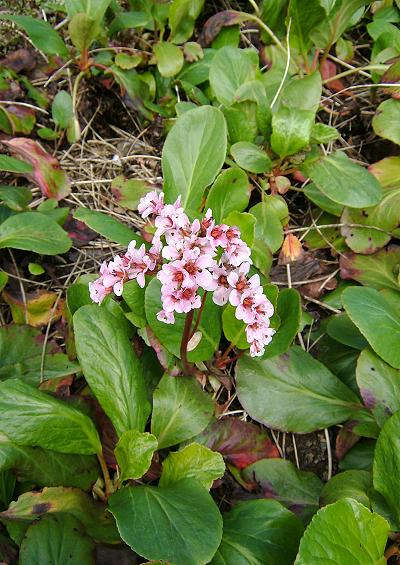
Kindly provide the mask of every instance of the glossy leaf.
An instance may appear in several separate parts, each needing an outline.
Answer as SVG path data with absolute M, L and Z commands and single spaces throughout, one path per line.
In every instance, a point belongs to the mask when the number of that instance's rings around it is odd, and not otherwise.
M 304 522 L 308 522 L 319 507 L 319 497 L 323 486 L 322 482 L 314 473 L 298 470 L 292 462 L 282 459 L 263 459 L 251 465 L 242 471 L 243 478 L 250 484 L 256 483 L 264 497 L 274 499 L 278 501 L 301 518 Z
M 237 164 L 242 168 L 253 173 L 263 173 L 271 170 L 272 163 L 270 158 L 263 149 L 252 143 L 245 141 L 240 141 L 231 146 L 231 153 Z
M 156 58 L 158 70 L 163 77 L 172 77 L 178 74 L 182 67 L 184 62 L 183 51 L 177 46 L 168 42 L 159 42 L 154 45 L 153 50 Z
M 217 51 L 211 63 L 209 76 L 210 84 L 215 96 L 220 103 L 227 107 L 234 103 L 236 93 L 242 85 L 255 79 L 258 62 L 257 52 L 241 49 L 229 46 L 225 46 Z
M 128 336 L 119 322 L 118 318 L 106 310 L 95 305 L 88 305 L 80 308 L 74 315 L 74 328 L 77 352 L 85 377 L 94 394 L 113 424 L 119 437 L 126 431 L 135 429 L 143 432 L 150 410 L 147 398 L 147 392 L 141 364 L 134 352 Z
M 27 525 L 45 515 L 71 515 L 82 523 L 88 535 L 96 541 L 104 543 L 120 543 L 114 520 L 103 504 L 95 501 L 91 496 L 76 488 L 50 487 L 37 492 L 27 492 L 19 496 L 17 500 L 11 503 L 8 509 L 0 514 L 2 520 L 14 522 L 23 522 Z
M 324 211 L 335 216 L 341 216 L 343 209 L 343 205 L 337 203 L 326 196 L 323 192 L 318 189 L 314 183 L 310 183 L 304 187 L 303 191 L 307 198 Z
M 20 548 L 19 561 L 20 565 L 41 565 L 45 563 L 50 563 L 53 565 L 64 565 L 69 562 L 82 563 L 86 565 L 91 565 L 95 563 L 94 558 L 94 544 L 92 540 L 82 532 L 82 525 L 79 520 L 67 514 L 68 515 L 51 515 L 45 516 L 39 521 L 31 525 L 27 531 Z
M 298 346 L 292 346 L 286 354 L 268 359 L 252 358 L 244 355 L 238 362 L 236 370 L 237 392 L 241 404 L 252 418 L 272 428 L 299 433 L 306 433 L 342 422 L 354 415 L 361 407 L 355 394 L 330 372 L 327 368 Z
M 398 271 L 398 266 L 400 263 L 400 246 L 392 245 L 374 254 L 364 256 L 359 254 L 347 253 L 343 254 L 340 259 L 340 273 L 342 279 L 353 279 L 366 286 L 370 286 L 378 290 L 386 288 L 395 290 L 399 290 Z
M 178 196 L 182 195 L 182 206 L 188 210 L 198 211 L 205 188 L 212 184 L 222 166 L 226 155 L 227 137 L 225 120 L 221 111 L 214 107 L 208 106 L 203 106 L 187 112 L 180 116 L 167 137 L 164 146 L 162 156 L 162 164 L 166 202 L 174 202 Z
M 137 479 L 143 476 L 149 468 L 154 454 L 158 447 L 157 439 L 153 435 L 146 432 L 142 433 L 136 430 L 129 430 L 123 433 L 115 449 L 115 453 L 120 470 L 120 480 L 123 481 L 129 479 Z
M 213 213 L 213 217 L 217 223 L 221 222 L 229 213 L 233 211 L 242 212 L 247 207 L 250 196 L 250 184 L 247 175 L 243 170 L 236 168 L 229 168 L 221 172 L 210 189 L 205 205 L 205 209 L 211 208 Z
M 60 35 L 55 31 L 49 22 L 30 16 L 24 15 L 17 15 L 1 14 L 0 18 L 11 21 L 15 23 L 26 31 L 33 44 L 42 51 L 50 55 L 59 55 L 64 57 L 68 57 L 68 50 Z
M 146 289 L 145 298 L 145 306 L 147 321 L 152 330 L 161 343 L 173 354 L 177 357 L 180 357 L 180 347 L 185 320 L 185 314 L 175 314 L 175 324 L 171 326 L 157 320 L 157 313 L 162 309 L 161 298 L 161 284 L 155 277 L 149 284 Z M 212 296 L 208 294 L 197 331 L 201 332 L 202 337 L 196 348 L 188 353 L 188 357 L 189 361 L 198 361 L 210 359 L 219 343 L 221 333 L 220 308 L 213 303 Z
M 74 212 L 74 219 L 84 222 L 87 226 L 108 239 L 122 245 L 128 245 L 133 240 L 137 241 L 139 245 L 143 242 L 142 238 L 139 236 L 125 224 L 120 222 L 114 218 L 104 213 L 86 208 L 80 207 Z
M 271 146 L 274 152 L 282 158 L 295 153 L 307 146 L 310 140 L 311 133 L 314 122 L 315 116 L 313 111 L 288 107 L 281 104 L 277 112 L 273 115 L 272 124 Z
M 342 299 L 346 312 L 367 340 L 374 351 L 383 358 L 383 360 L 399 370 L 400 367 L 400 351 L 398 347 L 400 336 L 400 314 L 393 310 L 391 305 L 386 298 L 375 289 L 362 287 L 349 287 L 343 292 Z
M 200 565 L 209 561 L 219 546 L 222 535 L 222 518 L 216 505 L 203 486 L 193 479 L 186 479 L 165 487 L 154 487 L 150 486 L 128 487 L 122 489 L 110 498 L 110 509 L 116 519 L 118 528 L 122 538 L 132 549 L 148 559 L 160 559 L 172 562 L 177 565 Z
M 316 160 L 306 161 L 303 167 L 306 173 L 320 190 L 329 198 L 335 202 L 354 208 L 361 208 L 375 205 L 380 201 L 383 195 L 381 187 L 375 177 L 365 169 L 353 162 L 342 152 L 337 151 L 327 156 L 322 156 Z
M 222 477 L 225 471 L 225 465 L 221 455 L 202 445 L 196 443 L 192 443 L 177 452 L 170 452 L 164 461 L 159 486 L 164 487 L 175 483 L 183 479 L 188 479 L 192 478 L 199 482 L 209 491 L 214 481 Z
M 159 448 L 163 448 L 175 445 L 191 438 L 202 431 L 210 421 L 214 410 L 213 403 L 209 395 L 203 391 L 198 383 L 190 378 L 171 377 L 165 374 L 154 391 L 153 404 L 153 409 L 151 425 L 151 432 L 157 437 Z
M 4 433 L 17 444 L 40 447 L 66 453 L 92 454 L 101 452 L 101 444 L 95 427 L 91 419 L 77 409 L 38 390 L 18 379 L 11 379 L 0 383 L 0 431 Z
M 321 505 L 331 504 L 343 498 L 351 498 L 362 504 L 369 509 L 371 505 L 368 492 L 372 487 L 372 477 L 370 472 L 362 470 L 348 470 L 334 476 L 327 482 L 322 491 L 321 496 Z
M 295 563 L 297 565 L 306 565 L 317 562 L 335 565 L 342 565 L 346 563 L 359 563 L 365 565 L 381 565 L 385 564 L 384 552 L 389 531 L 389 525 L 385 519 L 378 515 L 371 512 L 361 504 L 350 498 L 345 498 L 323 508 L 318 512 L 307 529 L 300 543 L 300 547 Z
M 237 503 L 231 511 L 223 515 L 224 523 L 222 542 L 210 565 L 223 565 L 232 564 L 239 565 L 259 565 L 267 563 L 271 565 L 291 565 L 295 557 L 299 541 L 303 531 L 303 527 L 299 519 L 277 502 L 270 500 L 254 500 Z

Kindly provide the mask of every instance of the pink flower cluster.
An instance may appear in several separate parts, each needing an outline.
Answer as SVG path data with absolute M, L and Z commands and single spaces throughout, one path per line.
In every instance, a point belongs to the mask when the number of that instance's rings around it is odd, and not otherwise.
M 263 355 L 266 345 L 270 342 L 275 331 L 269 327 L 269 322 L 274 310 L 271 303 L 264 294 L 258 274 L 247 277 L 251 264 L 250 249 L 240 237 L 240 231 L 235 227 L 215 223 L 210 209 L 201 221 L 197 220 L 190 222 L 181 205 L 180 198 L 173 204 L 164 204 L 164 194 L 153 191 L 140 200 L 138 211 L 144 218 L 152 217 L 156 229 L 150 250 L 146 251 L 144 244 L 137 250 L 135 241 L 131 242 L 125 255 L 117 257 L 108 263 L 104 262 L 100 270 L 101 277 L 89 285 L 91 298 L 94 302 L 101 303 L 105 296 L 112 292 L 121 296 L 124 282 L 135 278 L 142 289 L 145 284 L 145 274 L 156 274 L 161 283 L 162 310 L 156 316 L 162 322 L 174 324 L 174 313 L 186 313 L 201 306 L 202 300 L 199 290 L 213 292 L 213 302 L 222 306 L 228 302 L 235 307 L 236 317 L 246 323 L 246 335 L 252 357 Z

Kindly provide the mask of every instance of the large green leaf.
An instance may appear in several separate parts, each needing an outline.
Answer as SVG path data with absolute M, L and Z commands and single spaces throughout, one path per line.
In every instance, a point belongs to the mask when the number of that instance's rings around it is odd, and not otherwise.
M 347 313 L 352 320 L 367 340 L 374 351 L 384 359 L 389 364 L 398 369 L 400 368 L 400 350 L 398 346 L 400 338 L 400 314 L 394 310 L 386 298 L 375 289 L 363 287 L 349 287 L 343 292 L 342 301 Z
M 331 504 L 343 498 L 353 498 L 368 508 L 371 506 L 368 492 L 372 487 L 372 477 L 370 472 L 363 470 L 348 470 L 333 476 L 326 484 L 323 489 L 321 495 L 321 505 Z
M 326 13 L 321 4 L 320 0 L 309 0 L 305 3 L 300 0 L 290 0 L 289 7 L 288 18 L 291 18 L 292 22 L 290 37 L 291 46 L 299 50 L 301 54 L 306 55 L 311 44 L 310 34 L 313 30 L 325 17 Z
M 121 481 L 129 479 L 137 479 L 143 476 L 149 468 L 154 454 L 158 447 L 157 439 L 153 435 L 146 432 L 142 433 L 136 430 L 127 430 L 121 437 L 115 448 L 115 453 L 120 470 L 120 477 Z
M 225 464 L 221 454 L 215 452 L 201 444 L 196 443 L 192 443 L 177 452 L 170 452 L 163 462 L 163 467 L 161 477 L 159 482 L 159 486 L 167 486 L 183 479 L 190 478 L 196 479 L 199 482 L 209 491 L 214 481 L 222 477 L 225 471 Z
M 125 224 L 120 222 L 114 218 L 104 213 L 89 209 L 89 208 L 80 207 L 74 212 L 74 219 L 84 222 L 87 226 L 108 239 L 122 245 L 128 245 L 133 239 L 139 243 L 143 243 L 143 239 L 139 236 Z
M 264 359 L 273 357 L 285 353 L 297 334 L 300 330 L 301 314 L 301 301 L 299 293 L 294 289 L 283 289 L 278 295 L 276 312 L 281 320 L 280 325 L 270 344 L 267 346 L 266 351 L 263 357 Z
M 242 212 L 247 207 L 250 196 L 250 184 L 246 173 L 242 170 L 238 168 L 229 168 L 221 172 L 210 189 L 204 209 L 211 208 L 213 213 L 213 217 L 218 224 L 232 211 Z
M 227 139 L 226 123 L 222 112 L 215 107 L 204 106 L 189 111 L 180 116 L 167 137 L 164 146 L 162 156 L 162 166 L 164 178 L 164 191 L 167 202 L 174 202 L 178 196 L 182 195 L 182 206 L 192 211 L 198 211 L 200 206 L 204 190 L 207 186 L 211 185 L 222 166 L 226 155 Z
M 77 487 L 83 490 L 89 490 L 97 479 L 99 470 L 96 457 L 89 455 L 83 455 L 60 453 L 35 447 L 23 446 L 13 443 L 4 435 L 0 433 L 0 471 L 11 470 L 20 482 L 28 481 L 40 487 L 47 486 L 57 486 L 61 484 L 68 487 Z
M 335 315 L 329 318 L 326 327 L 326 332 L 328 336 L 343 344 L 353 348 L 361 350 L 365 348 L 368 344 L 363 336 L 355 325 L 347 315 L 343 313 L 344 314 Z
M 219 545 L 222 535 L 222 519 L 217 507 L 205 488 L 193 479 L 186 479 L 166 487 L 125 487 L 110 498 L 110 509 L 116 519 L 118 528 L 122 538 L 132 549 L 148 559 L 159 559 L 172 562 L 177 565 L 200 565 L 210 561 Z
M 119 543 L 120 541 L 114 520 L 104 505 L 93 500 L 91 496 L 76 488 L 50 487 L 38 492 L 27 492 L 23 494 L 15 501 L 11 503 L 8 509 L 0 514 L 0 519 L 9 522 L 25 524 L 27 526 L 32 522 L 45 515 L 71 515 L 82 523 L 88 535 L 96 541 L 104 543 Z
M 42 565 L 46 563 L 53 565 L 64 565 L 67 563 L 81 563 L 87 565 L 91 565 L 95 563 L 94 558 L 94 544 L 92 540 L 82 532 L 82 525 L 80 521 L 71 515 L 51 515 L 45 516 L 40 520 L 29 527 L 24 538 L 20 548 L 19 559 L 20 565 Z
M 387 420 L 382 429 L 377 441 L 375 449 L 373 467 L 373 484 L 375 489 L 382 494 L 396 519 L 397 525 L 400 525 L 400 491 L 399 487 L 400 465 L 400 411 L 397 411 L 392 417 Z
M 382 425 L 389 417 L 400 409 L 400 370 L 392 367 L 386 363 L 370 349 L 365 349 L 360 355 L 358 359 L 356 373 L 357 381 L 365 406 L 371 410 L 379 425 Z
M 254 500 L 237 503 L 231 511 L 223 515 L 224 523 L 222 542 L 214 558 L 211 562 L 212 565 L 269 565 L 292 565 L 303 530 L 300 520 L 278 502 L 271 500 Z
M 306 433 L 342 422 L 354 415 L 361 406 L 356 395 L 336 377 L 321 363 L 297 346 L 292 346 L 286 354 L 269 359 L 255 358 L 244 356 L 238 361 L 236 371 L 237 391 L 240 402 L 251 417 L 269 427 L 291 432 Z
M 65 44 L 61 37 L 49 22 L 30 16 L 22 15 L 15 15 L 1 14 L 0 19 L 5 19 L 13 22 L 22 27 L 27 33 L 32 42 L 38 49 L 50 55 L 60 55 L 64 57 L 68 57 L 69 53 Z
M 371 512 L 363 505 L 350 498 L 346 498 L 319 510 L 308 527 L 301 541 L 295 565 L 309 565 L 317 563 L 335 565 L 384 565 L 387 560 L 383 557 L 389 531 L 389 525 L 385 519 L 378 515 Z
M 92 454 L 101 452 L 101 444 L 95 427 L 90 418 L 75 408 L 29 385 L 18 379 L 10 379 L 0 383 L 0 432 L 4 433 L 14 442 L 21 445 L 36 446 L 64 453 Z
M 211 63 L 209 76 L 210 84 L 215 96 L 220 103 L 228 107 L 235 101 L 235 95 L 240 87 L 247 82 L 253 81 L 256 77 L 256 71 L 258 67 L 258 59 L 257 52 L 252 50 L 245 50 L 229 46 L 225 46 L 218 50 Z
M 213 412 L 213 403 L 211 399 L 201 388 L 196 380 L 186 377 L 171 377 L 165 374 L 154 392 L 151 430 L 158 440 L 159 448 L 163 448 L 180 443 L 193 437 L 204 429 L 212 418 Z
M 304 162 L 304 168 L 305 172 L 322 192 L 329 198 L 335 202 L 354 208 L 361 208 L 376 205 L 381 199 L 383 195 L 381 187 L 375 177 L 367 170 L 353 162 L 343 152 L 337 151 L 332 154 Z
M 56 255 L 64 253 L 70 249 L 72 243 L 66 232 L 53 220 L 46 214 L 38 212 L 23 212 L 12 216 L 5 220 L 0 226 L 0 249 L 8 247 L 24 250 L 46 255 Z
M 378 107 L 375 115 L 372 121 L 372 126 L 375 133 L 381 137 L 389 140 L 398 145 L 400 144 L 400 134 L 397 125 L 400 118 L 400 101 L 396 99 L 392 98 L 381 103 Z
M 115 427 L 118 437 L 128 430 L 137 429 L 143 432 L 150 410 L 142 366 L 133 349 L 127 334 L 117 318 L 107 310 L 96 305 L 88 305 L 80 308 L 74 315 L 74 325 L 77 353 L 86 379 L 97 399 Z
M 245 480 L 250 483 L 255 483 L 262 489 L 262 493 L 265 498 L 272 498 L 277 500 L 300 517 L 303 521 L 308 522 L 319 507 L 319 498 L 323 485 L 322 481 L 313 473 L 298 470 L 293 463 L 287 460 L 271 458 L 269 459 L 262 459 L 247 467 L 242 471 L 242 475 Z
M 400 263 L 400 246 L 392 245 L 372 255 L 365 255 L 349 253 L 343 254 L 340 259 L 341 279 L 353 279 L 366 286 L 370 286 L 378 290 L 383 289 L 388 289 L 399 290 L 400 286 L 398 275 L 398 271 Z
M 157 313 L 162 310 L 161 295 L 161 284 L 155 277 L 149 284 L 146 289 L 145 300 L 145 310 L 148 323 L 154 333 L 161 343 L 176 357 L 180 357 L 180 347 L 186 316 L 185 314 L 175 314 L 175 323 L 172 325 L 165 324 L 157 319 Z M 206 360 L 212 357 L 219 343 L 221 333 L 220 308 L 212 302 L 212 296 L 208 294 L 197 331 L 201 333 L 202 337 L 196 347 L 188 353 L 188 358 L 191 362 Z

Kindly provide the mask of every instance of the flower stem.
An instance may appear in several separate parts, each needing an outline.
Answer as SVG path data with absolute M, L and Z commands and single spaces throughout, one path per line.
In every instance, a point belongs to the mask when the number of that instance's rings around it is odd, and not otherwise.
M 180 354 L 183 368 L 185 375 L 190 376 L 192 373 L 192 367 L 187 358 L 187 348 L 190 337 L 192 323 L 194 314 L 194 310 L 187 313 L 180 347 Z
M 99 453 L 98 452 L 97 457 L 99 461 L 103 475 L 105 484 L 105 494 L 107 499 L 112 494 L 114 490 L 105 459 L 103 453 Z

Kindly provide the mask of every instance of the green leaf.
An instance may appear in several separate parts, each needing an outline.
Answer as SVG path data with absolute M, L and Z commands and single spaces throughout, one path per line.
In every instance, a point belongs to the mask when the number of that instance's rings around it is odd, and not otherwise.
M 76 13 L 71 19 L 69 23 L 68 30 L 74 47 L 81 53 L 88 49 L 100 31 L 100 29 L 97 21 L 86 13 Z
M 70 249 L 72 242 L 63 229 L 53 220 L 46 215 L 39 212 L 23 212 L 6 219 L 0 226 L 0 249 L 8 247 L 30 251 L 41 254 L 48 255 L 56 255 L 64 253 Z
M 28 265 L 28 267 L 29 273 L 35 276 L 37 276 L 41 275 L 45 273 L 45 270 L 40 264 L 31 262 Z
M 147 393 L 141 364 L 134 352 L 128 336 L 117 317 L 106 310 L 95 305 L 88 305 L 80 308 L 74 315 L 74 328 L 77 352 L 85 377 L 91 389 L 105 412 L 112 422 L 119 437 L 128 430 L 137 429 L 143 432 L 150 410 L 147 400 Z
M 9 279 L 8 274 L 3 271 L 0 270 L 0 292 L 2 291 L 7 284 Z
M 389 140 L 398 145 L 400 144 L 400 135 L 397 127 L 396 126 L 400 118 L 400 101 L 393 98 L 381 103 L 378 107 L 375 115 L 372 121 L 372 126 L 375 133 L 381 137 Z
M 301 433 L 306 433 L 342 422 L 353 416 L 357 410 L 361 408 L 357 396 L 323 365 L 298 346 L 292 346 L 286 354 L 269 359 L 253 358 L 245 355 L 239 359 L 236 370 L 237 392 L 241 404 L 251 417 L 269 427 L 280 430 Z
M 131 28 L 143 27 L 144 26 L 148 28 L 152 19 L 150 15 L 142 11 L 120 11 L 112 21 L 109 28 L 109 36 L 111 37 L 120 31 Z
M 60 36 L 48 22 L 30 16 L 20 15 L 15 15 L 1 14 L 0 18 L 14 22 L 25 30 L 33 44 L 39 49 L 45 53 L 51 55 L 59 55 L 64 57 L 68 57 L 69 53 L 67 48 L 64 42 Z
M 0 154 L 0 170 L 10 172 L 22 174 L 28 174 L 33 172 L 33 167 L 28 163 L 19 159 L 2 154 Z
M 82 207 L 78 207 L 74 214 L 74 219 L 84 222 L 87 226 L 108 239 L 122 245 L 128 245 L 133 240 L 137 241 L 139 245 L 144 242 L 140 236 L 139 236 L 125 224 L 122 223 L 105 213 L 92 210 Z
M 324 143 L 326 144 L 339 138 L 340 134 L 337 129 L 331 126 L 321 123 L 317 123 L 313 125 L 311 132 L 311 138 L 312 142 L 319 143 Z
M 225 159 L 227 143 L 227 136 L 225 120 L 220 110 L 210 106 L 205 106 L 188 111 L 179 117 L 166 139 L 162 155 L 162 166 L 164 178 L 164 191 L 167 202 L 174 202 L 178 196 L 182 195 L 182 206 L 190 211 L 198 211 L 205 188 L 213 182 Z
M 98 476 L 99 469 L 96 457 L 89 455 L 84 455 L 60 453 L 35 447 L 23 446 L 13 443 L 4 435 L 0 434 L 0 471 L 11 470 L 20 482 L 28 481 L 40 487 L 47 486 L 57 486 L 61 484 L 68 487 L 77 487 L 83 490 L 90 490 Z
M 232 211 L 242 212 L 248 205 L 250 194 L 250 184 L 247 175 L 243 170 L 236 168 L 230 168 L 222 171 L 216 179 L 209 192 L 205 205 L 205 209 L 211 208 L 213 213 L 213 217 L 217 223 L 222 221 Z
M 318 189 L 314 183 L 310 183 L 302 189 L 307 198 L 310 200 L 322 210 L 326 212 L 335 216 L 341 216 L 343 209 L 343 205 L 337 203 L 329 198 L 322 192 Z
M 65 0 L 65 6 L 67 10 L 68 15 L 71 19 L 75 14 L 82 12 L 89 14 L 96 20 L 99 21 L 103 18 L 107 9 L 111 2 L 111 0 Z
M 111 190 L 115 199 L 121 207 L 131 210 L 137 210 L 140 199 L 148 193 L 150 189 L 149 185 L 145 181 L 137 179 L 127 179 L 122 175 L 113 178 L 111 185 Z
M 61 90 L 56 95 L 53 102 L 52 107 L 52 116 L 54 121 L 56 125 L 62 129 L 66 129 L 69 123 L 74 116 L 73 104 L 71 96 L 67 91 Z
M 120 470 L 120 480 L 123 481 L 129 479 L 140 479 L 146 472 L 150 466 L 154 452 L 158 449 L 158 443 L 156 437 L 149 433 L 145 432 L 142 433 L 136 430 L 129 430 L 123 433 L 115 448 L 115 454 Z
M 258 262 L 258 255 L 262 251 L 262 247 L 266 244 L 272 253 L 274 253 L 279 250 L 283 242 L 283 230 L 277 210 L 273 206 L 271 201 L 263 201 L 250 208 L 249 212 L 256 218 L 255 231 L 255 243 L 253 247 L 256 252 L 254 259 L 256 266 Z
M 310 35 L 314 28 L 325 18 L 326 13 L 321 4 L 320 0 L 310 0 L 305 4 L 300 0 L 291 0 L 289 5 L 288 18 L 292 18 L 292 24 L 290 36 L 290 42 L 291 46 L 298 50 L 302 55 L 306 55 L 312 42 L 311 43 Z
M 136 280 L 131 280 L 124 284 L 122 297 L 130 308 L 129 319 L 135 326 L 142 328 L 146 326 L 147 322 L 145 310 L 145 288 L 140 287 Z
M 376 441 L 371 439 L 361 438 L 353 448 L 348 451 L 344 457 L 339 461 L 339 470 L 357 470 L 355 469 L 371 471 L 372 467 Z
M 242 321 L 237 319 L 235 313 L 237 309 L 230 304 L 227 304 L 223 311 L 222 318 L 223 331 L 226 338 L 230 342 L 240 349 L 249 349 L 249 344 L 246 335 L 246 324 Z
M 156 58 L 157 66 L 160 73 L 163 77 L 173 77 L 179 73 L 183 65 L 184 61 L 183 52 L 178 46 L 168 42 L 162 42 L 154 44 L 153 51 Z
M 215 96 L 220 103 L 227 107 L 233 104 L 238 89 L 245 83 L 256 79 L 256 73 L 258 66 L 258 56 L 256 51 L 250 50 L 245 50 L 229 46 L 225 46 L 218 50 L 212 60 L 209 75 L 209 79 L 212 90 Z
M 334 476 L 327 482 L 322 491 L 321 496 L 321 505 L 325 506 L 344 498 L 351 498 L 369 508 L 371 505 L 369 497 L 367 493 L 372 487 L 372 477 L 370 472 L 362 470 L 348 470 Z
M 380 203 L 374 207 L 362 209 L 357 209 L 345 208 L 342 215 L 341 221 L 343 225 L 341 228 L 342 235 L 345 236 L 347 245 L 356 253 L 370 254 L 375 252 L 386 245 L 391 239 L 390 232 L 396 228 L 400 222 L 400 188 L 386 191 Z M 372 227 L 361 227 L 362 225 L 370 226 Z M 357 227 L 353 226 L 357 223 Z
M 194 29 L 195 21 L 200 14 L 204 4 L 204 0 L 173 0 L 169 9 L 169 26 L 171 31 L 170 40 L 174 43 L 180 44 L 183 43 L 192 36 Z
M 242 565 L 260 565 L 268 563 L 268 565 L 292 565 L 303 530 L 302 524 L 295 516 L 276 501 L 268 500 L 252 500 L 237 503 L 231 511 L 223 515 L 224 523 L 222 542 L 210 565 L 225 565 L 229 564 Z
M 381 185 L 383 189 L 394 189 L 398 188 L 400 171 L 400 157 L 396 156 L 392 156 L 383 159 L 369 166 L 369 170 L 377 179 Z
M 398 486 L 400 467 L 400 411 L 397 411 L 394 415 L 389 418 L 384 425 L 378 438 L 375 449 L 373 468 L 373 483 L 376 490 L 383 495 L 398 524 L 400 524 L 400 492 Z
M 328 563 L 332 565 L 356 564 L 369 565 L 381 565 L 385 564 L 384 553 L 390 526 L 385 519 L 378 515 L 371 512 L 361 504 L 350 498 L 346 498 L 319 510 L 308 527 L 301 541 L 295 565 L 308 565 L 312 563 Z
M 232 211 L 228 216 L 223 219 L 223 221 L 225 224 L 239 228 L 242 240 L 250 247 L 253 245 L 255 232 L 256 218 L 250 213 Z
M 309 144 L 311 133 L 315 118 L 315 113 L 310 110 L 306 110 L 288 107 L 283 104 L 281 104 L 272 119 L 271 149 L 282 158 L 298 152 Z
M 242 475 L 245 481 L 251 484 L 256 483 L 258 487 L 262 489 L 264 498 L 272 498 L 278 501 L 296 514 L 307 524 L 311 518 L 319 508 L 319 499 L 323 484 L 321 480 L 313 473 L 305 471 L 298 470 L 294 464 L 287 460 L 270 458 L 272 459 L 262 459 L 247 467 L 242 471 Z
M 346 311 L 349 316 L 367 340 L 374 351 L 383 358 L 383 360 L 399 370 L 400 367 L 400 351 L 398 347 L 400 336 L 400 314 L 394 310 L 386 298 L 375 289 L 362 287 L 349 287 L 343 292 L 342 301 Z
M 94 564 L 94 542 L 82 532 L 82 523 L 71 515 L 47 515 L 29 527 L 26 533 L 20 548 L 19 559 L 20 565 L 42 565 L 49 562 L 53 565 L 64 565 L 69 562 L 74 563 L 83 563 L 86 565 L 90 565 Z
M 26 526 L 30 523 L 45 515 L 71 515 L 82 523 L 88 535 L 100 543 L 120 543 L 114 520 L 104 505 L 93 500 L 91 496 L 76 488 L 50 487 L 38 492 L 27 492 L 23 494 L 15 501 L 11 503 L 8 509 L 0 514 L 0 519 L 13 523 L 17 522 Z
M 299 293 L 294 289 L 285 289 L 280 292 L 278 296 L 276 312 L 280 318 L 281 322 L 279 327 L 271 342 L 267 347 L 263 359 L 268 359 L 286 352 L 297 334 L 300 330 L 301 314 L 301 301 Z
M 171 377 L 165 373 L 154 392 L 151 431 L 157 438 L 160 449 L 174 445 L 189 439 L 200 433 L 205 428 L 212 418 L 214 407 L 210 396 L 206 394 L 195 380 L 187 377 Z
M 200 565 L 207 562 L 212 558 L 220 543 L 222 535 L 222 519 L 218 509 L 211 497 L 204 488 L 193 479 L 186 479 L 166 487 L 143 486 L 139 487 L 125 487 L 110 497 L 110 509 L 116 519 L 118 528 L 122 538 L 133 550 L 148 559 L 170 561 L 177 565 Z
M 172 325 L 165 324 L 157 319 L 157 313 L 162 310 L 161 295 L 161 283 L 154 277 L 146 288 L 145 299 L 145 308 L 148 324 L 160 342 L 171 353 L 177 357 L 180 357 L 180 347 L 186 314 L 175 314 L 175 323 Z M 192 362 L 207 360 L 211 358 L 219 344 L 221 332 L 221 315 L 220 308 L 212 300 L 210 292 L 207 296 L 200 321 L 197 331 L 201 332 L 202 337 L 196 348 L 188 353 L 188 359 Z
M 376 420 L 380 426 L 393 414 L 400 409 L 400 371 L 392 367 L 385 362 L 371 350 L 365 349 L 360 355 L 357 362 L 356 375 L 357 381 L 365 406 L 372 411 Z
M 225 471 L 225 464 L 222 456 L 218 453 L 204 446 L 197 443 L 193 443 L 176 452 L 171 452 L 163 462 L 162 472 L 158 486 L 164 487 L 175 483 L 183 479 L 195 479 L 205 487 L 209 491 L 214 481 L 222 477 Z
M 335 2 L 334 7 L 323 21 L 318 25 L 314 29 L 310 30 L 310 35 L 316 47 L 329 50 L 336 42 L 350 24 L 354 14 L 369 2 L 366 0 L 347 0 L 340 2 Z
M 21 445 L 36 446 L 64 453 L 92 454 L 101 452 L 101 444 L 95 427 L 91 419 L 77 409 L 38 390 L 18 379 L 10 379 L 0 383 L 0 431 L 4 433 L 14 442 Z
M 400 261 L 400 246 L 393 245 L 382 250 L 374 254 L 365 256 L 357 254 L 349 253 L 344 254 L 340 259 L 341 279 L 353 279 L 366 286 L 370 286 L 378 290 L 384 288 L 388 289 L 399 290 L 399 286 L 398 273 Z
M 0 200 L 2 200 L 6 206 L 13 210 L 18 212 L 22 211 L 27 208 L 32 199 L 32 194 L 30 190 L 24 187 L 9 186 L 5 185 L 0 185 Z
M 255 144 L 244 141 L 233 144 L 230 150 L 235 161 L 240 167 L 253 173 L 261 173 L 270 171 L 272 165 L 271 160 L 267 153 Z
M 230 143 L 234 144 L 238 142 L 254 142 L 257 137 L 259 129 L 259 112 L 257 104 L 253 101 L 246 100 L 242 102 L 236 102 L 227 108 L 223 108 L 223 112 L 227 123 L 228 133 Z M 259 83 L 262 89 L 262 85 Z
M 330 317 L 327 324 L 326 329 L 328 336 L 343 344 L 353 348 L 361 350 L 365 348 L 368 344 L 367 342 L 356 326 L 346 314 L 340 314 L 335 316 Z
M 353 162 L 342 152 L 337 151 L 329 155 L 323 156 L 316 160 L 310 160 L 305 162 L 303 167 L 306 173 L 320 190 L 329 198 L 335 202 L 354 208 L 361 208 L 375 205 L 382 199 L 382 190 L 378 182 L 374 176 L 365 169 Z

